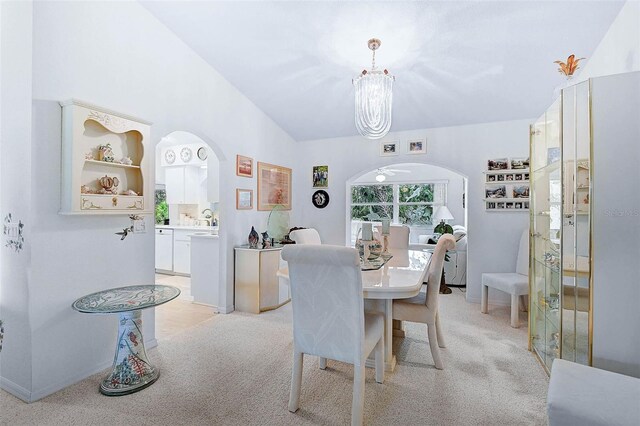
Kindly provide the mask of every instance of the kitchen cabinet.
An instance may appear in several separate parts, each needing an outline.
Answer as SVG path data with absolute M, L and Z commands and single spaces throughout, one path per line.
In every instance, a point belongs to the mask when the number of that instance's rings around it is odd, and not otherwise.
M 176 167 L 165 167 L 166 199 L 168 204 L 198 204 L 200 201 L 200 197 L 202 182 L 202 176 L 200 167 L 186 166 L 178 166 Z
M 169 229 L 156 229 L 155 236 L 155 266 L 156 270 L 167 271 L 173 271 L 173 230 Z
M 175 273 L 189 275 L 191 270 L 190 265 L 191 261 L 190 259 L 191 243 L 189 235 L 193 233 L 193 231 L 182 230 L 174 230 L 174 251 L 173 270 Z

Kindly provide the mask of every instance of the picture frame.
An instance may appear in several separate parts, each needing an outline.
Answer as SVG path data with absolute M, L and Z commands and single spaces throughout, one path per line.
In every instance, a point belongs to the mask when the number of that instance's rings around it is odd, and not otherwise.
M 406 153 L 409 154 L 426 154 L 426 140 L 424 139 L 411 139 L 407 141 L 406 148 Z
M 241 155 L 236 155 L 236 176 L 246 177 L 253 178 L 253 158 Z
M 523 185 L 521 186 L 515 186 L 512 188 L 513 198 L 524 198 L 528 199 L 529 197 L 529 186 L 527 185 Z
M 312 171 L 312 182 L 313 188 L 328 188 L 328 164 L 323 166 L 313 166 Z
M 511 158 L 510 161 L 510 169 L 517 170 L 528 169 L 529 167 L 529 159 L 528 157 L 526 158 Z
M 509 162 L 507 158 L 501 158 L 497 159 L 491 159 L 487 161 L 488 170 L 492 171 L 493 170 L 508 170 L 509 164 Z
M 397 141 L 391 141 L 393 142 L 385 141 L 381 141 L 380 144 L 380 156 L 394 156 L 399 154 L 398 143 Z
M 257 163 L 258 184 L 257 195 L 257 211 L 270 211 L 276 206 L 280 206 L 284 210 L 291 210 L 292 200 L 292 170 L 285 167 L 262 162 Z
M 491 186 L 487 186 L 485 190 L 485 198 L 489 199 L 494 198 L 506 198 L 507 193 L 505 185 L 493 185 Z
M 242 189 L 236 188 L 236 210 L 253 210 L 253 190 L 246 189 Z

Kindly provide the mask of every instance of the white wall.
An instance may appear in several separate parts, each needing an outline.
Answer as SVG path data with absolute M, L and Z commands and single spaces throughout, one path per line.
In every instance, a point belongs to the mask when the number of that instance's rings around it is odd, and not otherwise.
M 32 7 L 30 2 L 0 2 L 1 17 L 0 32 L 2 73 L 1 78 L 1 116 L 2 126 L 0 136 L 1 158 L 0 221 L 10 212 L 15 220 L 21 220 L 25 225 L 24 231 L 26 240 L 24 249 L 18 253 L 4 246 L 4 236 L 0 248 L 1 265 L 0 288 L 0 318 L 4 320 L 5 335 L 3 349 L 0 355 L 0 386 L 18 395 L 25 396 L 29 394 L 32 380 L 31 333 L 29 314 L 29 293 L 28 280 L 32 242 L 32 228 L 33 220 L 28 203 L 31 183 L 31 104 L 32 85 L 31 76 L 31 35 Z M 21 179 L 11 179 L 17 175 Z
M 612 24 L 610 28 L 594 52 L 592 56 L 577 76 L 578 82 L 594 77 L 616 74 L 640 70 L 640 2 L 636 1 L 627 1 Z
M 345 181 L 372 169 L 396 163 L 419 162 L 445 167 L 468 177 L 467 209 L 469 242 L 468 247 L 468 279 L 467 300 L 478 303 L 480 299 L 480 277 L 482 272 L 507 272 L 514 271 L 519 240 L 522 231 L 529 223 L 528 215 L 524 212 L 495 213 L 484 211 L 484 178 L 482 172 L 486 170 L 487 160 L 491 158 L 529 156 L 529 123 L 534 120 L 520 120 L 485 124 L 390 133 L 384 140 L 399 140 L 402 145 L 409 139 L 427 137 L 427 155 L 401 155 L 389 157 L 379 156 L 379 142 L 359 137 L 351 137 L 299 142 L 297 168 L 300 176 L 296 197 L 301 200 L 299 220 L 295 225 L 317 228 L 325 242 L 332 244 L 345 244 L 347 197 Z M 312 184 L 312 169 L 313 165 L 328 165 L 330 205 L 323 209 L 316 209 L 310 201 L 314 191 Z M 490 293 L 492 303 L 507 303 L 507 297 L 497 293 Z
M 20 350 L 25 365 L 2 369 L 3 378 L 16 376 L 27 392 L 18 396 L 32 401 L 81 379 L 112 363 L 117 321 L 114 317 L 89 316 L 72 311 L 70 304 L 78 297 L 103 288 L 154 281 L 154 232 L 132 235 L 122 242 L 114 233 L 128 224 L 127 216 L 73 217 L 58 215 L 60 174 L 60 109 L 56 102 L 73 97 L 152 121 L 150 155 L 161 137 L 175 130 L 190 131 L 210 144 L 221 162 L 221 280 L 227 284 L 223 298 L 230 307 L 233 302 L 232 246 L 243 244 L 252 225 L 265 229 L 268 212 L 235 211 L 235 187 L 256 187 L 256 179 L 235 177 L 235 155 L 239 153 L 263 161 L 293 167 L 293 139 L 136 2 L 37 2 L 21 11 L 20 19 L 13 21 L 3 12 L 2 39 L 16 41 L 14 74 L 3 76 L 3 103 L 6 98 L 4 88 L 20 89 L 19 98 L 11 103 L 11 117 L 3 105 L 3 123 L 7 117 L 17 120 L 13 133 L 3 132 L 3 150 L 6 135 L 16 144 L 15 155 L 3 156 L 2 183 L 22 182 L 26 187 L 23 193 L 2 191 L 3 211 L 32 212 L 27 224 L 33 244 L 31 259 L 31 275 L 26 286 L 26 276 L 12 284 L 20 289 L 23 305 L 27 294 L 30 314 L 23 324 L 31 322 L 32 342 L 29 350 L 29 333 L 23 334 L 25 347 Z M 153 310 L 143 313 L 146 341 L 154 341 Z M 5 309 L 9 335 L 3 355 L 11 353 L 12 323 Z M 30 180 L 24 163 L 32 153 L 33 167 Z M 3 285 L 11 280 L 3 258 Z M 153 229 L 153 217 L 147 216 L 147 229 Z M 33 141 L 30 134 L 32 109 L 33 113 Z M 23 266 L 19 271 L 27 275 L 27 268 Z M 31 92 L 31 80 L 33 84 L 33 109 Z

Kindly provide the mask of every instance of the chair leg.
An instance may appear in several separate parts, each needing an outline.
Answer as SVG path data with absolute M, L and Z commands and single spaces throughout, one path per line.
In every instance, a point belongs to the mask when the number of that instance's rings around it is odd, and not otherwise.
M 325 370 L 327 366 L 327 358 L 321 357 L 319 357 L 319 367 L 321 370 Z
M 519 328 L 520 324 L 519 323 L 519 296 L 515 295 L 511 295 L 511 326 L 514 328 Z
M 384 374 L 385 370 L 384 361 L 384 336 L 383 334 L 374 349 L 375 363 L 375 379 L 377 383 L 384 383 Z
M 441 323 L 439 315 L 439 313 L 436 313 L 436 318 L 435 323 L 437 339 L 438 344 L 440 348 L 444 348 L 446 347 L 444 338 L 442 332 L 441 327 Z
M 437 338 L 437 333 L 435 328 L 435 324 L 428 324 L 427 326 L 428 338 L 431 351 L 433 359 L 434 359 L 435 367 L 440 370 L 444 369 L 444 367 L 441 359 L 440 354 Z
M 484 285 L 482 285 L 481 304 L 481 312 L 486 314 L 487 312 L 488 314 L 488 286 Z
M 352 417 L 351 422 L 352 426 L 361 426 L 363 423 L 364 395 L 365 379 L 365 364 L 360 365 L 354 365 L 354 381 L 353 388 L 352 411 Z
M 303 352 L 294 352 L 293 360 L 292 379 L 291 383 L 290 396 L 288 408 L 290 412 L 294 412 L 298 410 L 299 406 L 299 400 L 301 387 L 303 368 Z
M 528 302 L 527 297 L 529 296 L 525 295 L 523 295 L 519 297 L 519 299 L 521 303 L 520 307 L 523 312 L 528 312 L 528 308 L 527 304 Z

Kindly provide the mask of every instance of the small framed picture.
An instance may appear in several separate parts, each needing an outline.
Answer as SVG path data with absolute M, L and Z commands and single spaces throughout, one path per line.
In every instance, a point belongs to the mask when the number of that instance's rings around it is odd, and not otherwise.
M 496 159 L 488 160 L 488 170 L 507 170 L 509 165 L 508 159 L 506 158 L 499 158 L 501 159 Z
M 522 209 L 522 203 L 520 202 L 516 202 L 514 203 L 515 205 L 515 209 Z
M 380 156 L 393 156 L 398 155 L 398 143 L 397 141 L 389 142 L 382 141 L 380 144 Z
M 529 198 L 529 186 L 524 185 L 526 186 L 514 186 L 512 191 L 513 193 L 513 198 Z
M 506 186 L 504 185 L 497 185 L 495 186 L 487 186 L 485 190 L 485 198 L 506 198 Z
M 312 170 L 313 170 L 312 176 L 313 188 L 328 188 L 328 166 L 313 166 Z
M 524 180 L 528 181 L 529 179 L 529 175 L 530 174 L 526 173 L 524 175 Z
M 505 179 L 505 175 L 500 174 L 502 175 L 497 175 L 497 181 L 504 181 Z
M 496 207 L 496 203 L 492 202 L 489 202 L 486 205 L 488 210 L 489 209 L 495 209 Z
M 526 202 L 526 200 L 523 204 L 523 208 L 526 209 L 530 208 L 529 207 L 529 202 Z
M 426 152 L 426 140 L 422 139 L 417 139 L 413 140 L 408 140 L 407 143 L 407 154 L 425 154 Z
M 495 182 L 496 180 L 496 175 L 487 175 L 487 181 L 490 182 Z
M 237 176 L 248 177 L 253 177 L 253 160 L 252 158 L 240 155 L 236 155 L 236 172 Z
M 506 181 L 513 181 L 514 179 L 514 175 L 509 174 L 507 175 L 506 176 Z
M 236 210 L 249 210 L 253 209 L 253 190 L 243 189 L 236 189 Z
M 505 203 L 505 208 L 508 209 L 513 209 L 514 207 L 514 203 L 512 202 L 509 202 Z
M 515 174 L 514 176 L 514 180 L 517 181 L 521 181 L 523 179 L 523 175 L 521 174 Z
M 528 169 L 529 167 L 529 158 L 512 158 L 511 161 L 511 169 Z
M 505 203 L 503 202 L 498 202 L 500 203 L 496 203 L 496 208 L 499 209 L 504 209 L 505 207 Z

